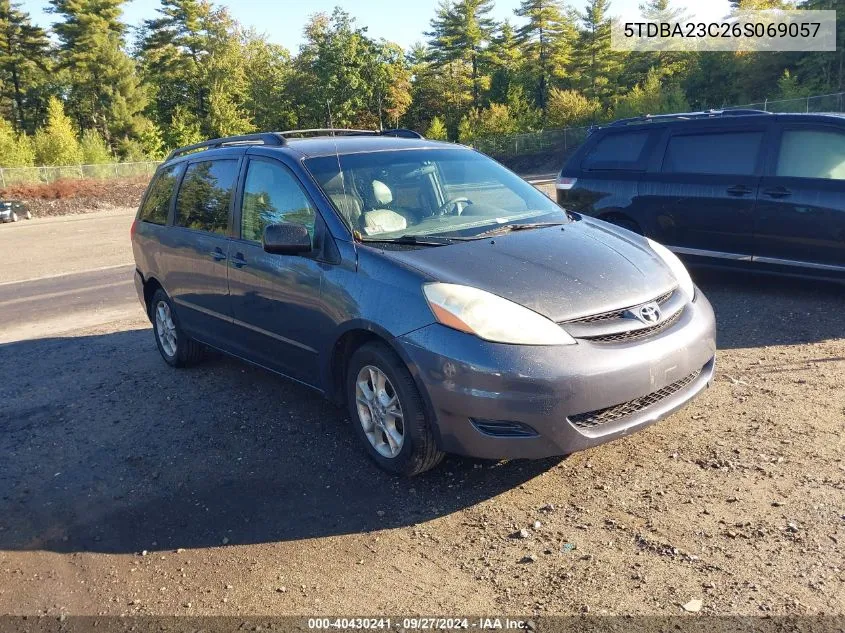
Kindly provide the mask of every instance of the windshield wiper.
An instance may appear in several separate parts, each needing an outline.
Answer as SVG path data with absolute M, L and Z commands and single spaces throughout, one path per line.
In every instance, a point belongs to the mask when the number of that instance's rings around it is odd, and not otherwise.
M 565 222 L 539 222 L 535 223 L 520 223 L 503 225 L 487 230 L 471 237 L 475 239 L 511 232 L 536 229 L 556 226 L 560 226 L 566 224 Z
M 367 238 L 361 237 L 360 241 L 364 243 L 388 243 L 404 245 L 437 246 L 449 245 L 453 240 L 450 238 L 435 238 L 426 236 L 426 239 L 421 239 L 414 235 L 405 235 L 395 238 Z

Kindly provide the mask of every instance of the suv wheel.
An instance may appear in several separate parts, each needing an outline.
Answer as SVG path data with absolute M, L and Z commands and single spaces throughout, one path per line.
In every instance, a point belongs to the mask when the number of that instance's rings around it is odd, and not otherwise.
M 16 222 L 20 219 L 19 218 L 16 212 L 13 211 L 10 216 L 11 222 Z
M 373 460 L 386 471 L 407 476 L 414 476 L 436 466 L 445 456 L 437 448 L 430 424 L 426 416 L 421 396 L 407 368 L 391 349 L 381 343 L 369 343 L 357 350 L 350 360 L 347 371 L 346 389 L 349 412 L 356 434 Z
M 184 367 L 196 363 L 203 357 L 205 349 L 200 343 L 191 339 L 181 330 L 171 301 L 167 295 L 161 288 L 154 293 L 150 306 L 150 315 L 156 342 L 159 351 L 166 362 L 173 367 Z
M 635 221 L 624 215 L 618 214 L 611 214 L 600 218 L 610 223 L 630 231 L 639 235 L 643 235 L 643 232 L 641 228 Z

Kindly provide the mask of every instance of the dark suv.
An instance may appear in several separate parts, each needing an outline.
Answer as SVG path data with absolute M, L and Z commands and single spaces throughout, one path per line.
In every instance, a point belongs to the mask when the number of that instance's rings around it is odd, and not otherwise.
M 594 132 L 563 168 L 556 185 L 558 203 L 573 210 L 603 219 L 661 242 L 690 263 L 737 267 L 754 271 L 845 279 L 845 116 L 816 114 L 773 114 L 749 109 L 642 117 L 617 121 Z

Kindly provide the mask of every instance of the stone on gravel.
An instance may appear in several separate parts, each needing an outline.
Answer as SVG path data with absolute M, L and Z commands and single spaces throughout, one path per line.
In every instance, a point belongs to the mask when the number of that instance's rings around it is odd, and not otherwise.
M 697 613 L 702 609 L 703 605 L 703 600 L 696 598 L 682 605 L 683 610 L 690 613 Z

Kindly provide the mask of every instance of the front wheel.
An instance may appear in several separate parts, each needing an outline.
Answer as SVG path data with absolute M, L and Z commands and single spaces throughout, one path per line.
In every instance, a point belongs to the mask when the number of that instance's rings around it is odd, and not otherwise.
M 430 422 L 426 416 L 422 398 L 407 368 L 391 349 L 380 343 L 368 343 L 354 353 L 348 365 L 346 387 L 349 412 L 357 436 L 372 459 L 386 471 L 407 476 L 413 476 L 435 467 L 445 455 L 437 448 Z
M 11 217 L 11 222 L 17 222 L 19 219 L 19 217 L 16 212 L 12 212 Z
M 183 367 L 191 365 L 202 359 L 205 349 L 203 345 L 188 337 L 180 328 L 171 300 L 161 288 L 154 293 L 150 306 L 150 316 L 157 346 L 164 360 L 173 367 Z

